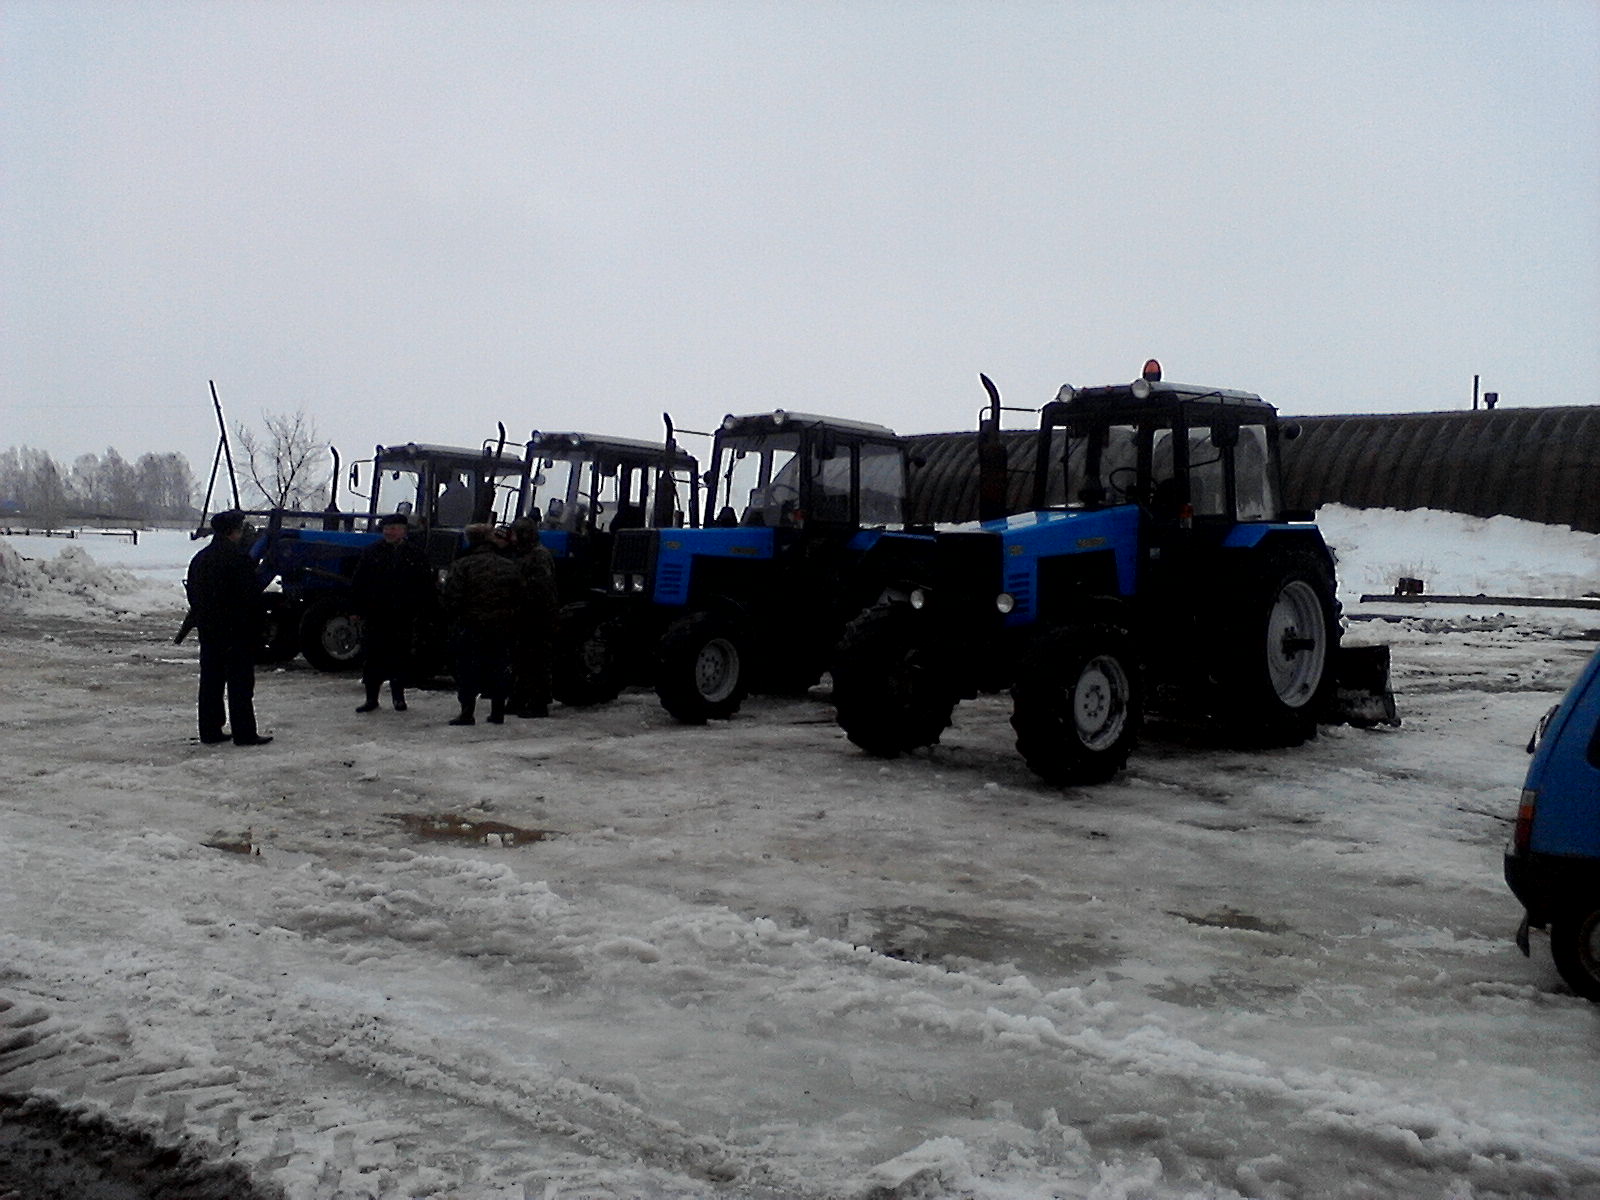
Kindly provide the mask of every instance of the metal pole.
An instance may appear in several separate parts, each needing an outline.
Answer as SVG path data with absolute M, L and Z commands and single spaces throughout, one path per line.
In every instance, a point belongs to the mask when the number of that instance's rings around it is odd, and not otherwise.
M 226 457 L 233 500 L 233 506 L 235 510 L 241 509 L 236 477 L 223 414 L 214 381 L 209 381 L 220 432 L 220 451 Z
M 1479 396 L 1480 376 L 1474 373 L 1473 382 L 1473 411 L 1479 410 Z

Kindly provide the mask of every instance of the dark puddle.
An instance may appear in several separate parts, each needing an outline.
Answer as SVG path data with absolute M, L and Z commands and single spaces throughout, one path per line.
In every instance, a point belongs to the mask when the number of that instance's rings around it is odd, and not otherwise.
M 459 842 L 465 844 L 511 847 L 545 840 L 555 835 L 555 831 L 523 828 L 497 821 L 479 819 L 449 814 L 420 814 L 394 813 L 386 815 L 401 823 L 414 834 L 428 840 Z

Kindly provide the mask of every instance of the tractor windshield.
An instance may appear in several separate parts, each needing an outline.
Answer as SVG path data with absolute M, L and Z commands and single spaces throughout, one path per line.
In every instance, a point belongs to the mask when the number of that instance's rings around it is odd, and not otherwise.
M 1187 507 L 1188 516 L 1246 521 L 1274 520 L 1279 510 L 1278 486 L 1272 470 L 1269 430 L 1262 423 L 1177 425 L 1164 421 L 1136 424 L 1112 424 L 1089 427 L 1063 445 L 1060 440 L 1053 441 L 1053 469 L 1066 449 L 1063 473 L 1067 503 L 1075 507 L 1135 504 L 1146 506 L 1156 517 L 1175 518 Z M 1061 497 L 1053 472 L 1048 496 Z
M 398 512 L 410 515 L 415 511 L 422 482 L 421 468 L 411 464 L 395 465 L 385 465 L 379 470 L 375 481 L 371 515 L 378 517 L 391 513 Z
M 576 449 L 572 453 L 547 455 L 538 462 L 529 506 L 541 509 L 544 528 L 578 532 L 643 527 L 646 523 L 647 469 L 644 465 L 597 459 L 590 454 Z
M 800 504 L 799 454 L 801 436 L 798 431 L 725 437 L 719 441 L 715 458 L 717 474 L 708 503 L 714 506 L 716 524 L 755 526 L 776 525 Z

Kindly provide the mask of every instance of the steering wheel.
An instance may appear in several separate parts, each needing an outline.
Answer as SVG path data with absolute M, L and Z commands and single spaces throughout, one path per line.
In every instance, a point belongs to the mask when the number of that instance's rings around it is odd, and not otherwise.
M 1108 474 L 1107 479 L 1110 490 L 1116 493 L 1126 500 L 1134 500 L 1136 496 L 1138 477 L 1137 468 L 1132 466 L 1123 466 L 1114 469 Z M 1128 477 L 1120 480 L 1119 477 Z

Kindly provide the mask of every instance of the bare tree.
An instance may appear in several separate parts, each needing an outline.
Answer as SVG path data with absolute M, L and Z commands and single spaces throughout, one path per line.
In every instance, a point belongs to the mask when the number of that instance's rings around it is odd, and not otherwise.
M 301 408 L 292 413 L 262 413 L 262 432 L 253 431 L 241 422 L 235 432 L 250 481 L 268 507 L 292 509 L 315 509 L 320 507 L 322 480 L 316 478 L 317 469 L 325 462 L 326 445 L 321 441 L 314 424 Z

